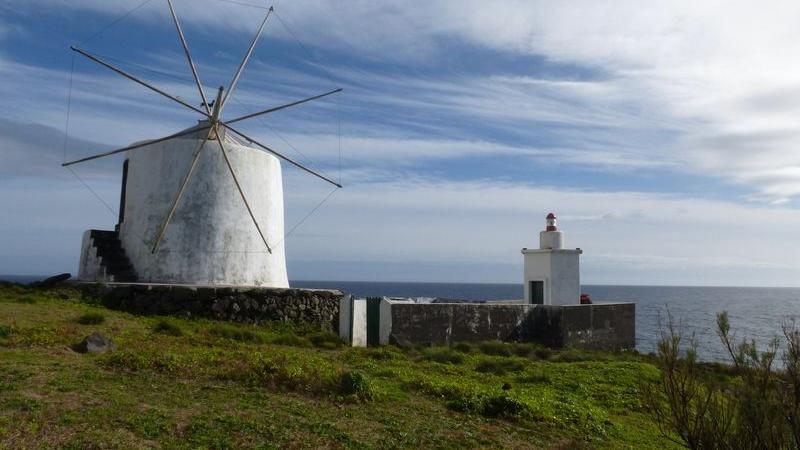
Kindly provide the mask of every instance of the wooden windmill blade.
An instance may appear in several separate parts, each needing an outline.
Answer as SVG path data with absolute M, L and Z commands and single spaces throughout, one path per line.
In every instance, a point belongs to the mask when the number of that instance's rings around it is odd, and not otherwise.
M 209 114 L 189 104 L 173 95 L 169 94 L 162 90 L 136 77 L 90 53 L 75 46 L 69 47 L 74 51 L 99 64 L 121 75 L 126 78 L 139 84 L 165 97 L 209 118 Z
M 261 24 L 248 49 L 236 71 L 229 86 L 228 90 L 223 99 L 219 109 L 219 115 L 222 111 L 228 99 L 235 89 L 240 77 L 250 58 L 254 49 L 258 42 L 268 19 L 275 8 L 270 7 Z
M 212 128 L 212 124 L 201 124 L 201 125 L 153 140 L 149 140 L 118 149 L 109 151 L 94 155 L 63 163 L 62 166 L 65 167 L 80 163 L 89 161 L 120 153 L 145 147 L 165 141 L 180 137 L 203 130 Z
M 342 88 L 338 88 L 321 94 L 285 104 L 276 107 L 268 108 L 268 109 L 252 113 L 229 120 L 225 121 L 226 124 L 230 124 L 267 114 L 278 111 L 295 106 L 331 95 L 342 91 Z
M 268 243 L 266 238 L 256 218 L 240 184 L 233 167 L 230 162 L 228 154 L 223 143 L 224 139 L 224 136 L 220 134 L 217 127 L 217 142 L 222 153 L 226 165 L 251 219 L 255 226 L 257 231 L 268 251 L 271 255 L 272 250 Z
M 171 0 L 167 0 L 171 15 L 180 39 L 188 63 L 203 103 L 202 104 L 207 114 L 211 113 L 208 102 L 194 62 L 192 58 L 183 32 L 178 18 Z
M 235 129 L 230 126 L 225 122 L 220 122 L 221 125 L 231 131 L 268 152 L 284 160 L 306 172 L 319 178 L 339 188 L 343 187 L 342 185 L 319 173 L 278 152 L 254 139 Z

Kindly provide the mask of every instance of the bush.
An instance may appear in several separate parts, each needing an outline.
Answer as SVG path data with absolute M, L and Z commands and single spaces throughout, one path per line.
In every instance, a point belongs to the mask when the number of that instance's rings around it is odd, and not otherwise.
M 5 325 L 0 325 L 0 339 L 6 338 L 10 336 L 12 334 L 13 330 L 11 326 Z
M 462 342 L 455 344 L 452 348 L 457 351 L 464 353 L 471 353 L 473 350 L 473 346 L 470 344 L 465 342 Z
M 263 342 L 263 338 L 255 332 L 244 328 L 231 326 L 215 325 L 209 329 L 209 334 L 219 337 L 233 340 L 241 342 L 254 343 L 258 344 Z
M 546 360 L 550 358 L 552 356 L 553 352 L 550 348 L 544 347 L 539 347 L 541 348 L 537 348 L 534 352 L 535 357 L 541 360 Z
M 487 355 L 496 356 L 511 356 L 512 354 L 511 350 L 509 345 L 500 341 L 488 341 L 480 344 L 479 348 L 481 352 Z
M 17 303 L 28 304 L 35 304 L 37 301 L 37 297 L 34 295 L 29 293 L 27 294 L 22 294 L 14 298 Z
M 662 434 L 680 444 L 692 449 L 759 449 L 763 448 L 787 449 L 800 447 L 800 352 L 800 332 L 793 323 L 783 325 L 783 335 L 786 345 L 783 355 L 784 370 L 776 370 L 774 366 L 780 342 L 776 337 L 767 346 L 766 350 L 759 351 L 754 340 L 737 341 L 731 333 L 727 314 L 723 312 L 717 315 L 717 333 L 733 364 L 734 382 L 709 372 L 709 366 L 697 362 L 696 343 L 693 338 L 689 340 L 688 348 L 682 351 L 682 337 L 673 324 L 671 316 L 658 345 L 657 364 L 662 374 L 658 384 L 643 386 L 644 404 L 654 417 Z
M 353 397 L 363 401 L 368 401 L 374 398 L 374 390 L 371 383 L 369 381 L 361 372 L 352 371 L 342 373 L 340 381 L 340 391 L 343 395 Z
M 422 355 L 423 359 L 444 364 L 460 364 L 464 362 L 464 356 L 460 353 L 447 348 L 428 348 L 423 350 Z
M 530 407 L 525 403 L 504 393 L 498 394 L 492 394 L 480 393 L 458 389 L 451 389 L 442 393 L 446 400 L 446 405 L 448 408 L 459 412 L 477 414 L 487 417 L 494 418 L 502 417 L 509 418 L 518 418 L 526 415 L 530 415 Z
M 519 382 L 526 383 L 534 384 L 543 383 L 550 383 L 551 381 L 549 376 L 543 372 L 537 371 L 521 375 L 517 378 Z
M 403 359 L 405 356 L 401 353 L 395 350 L 392 350 L 388 348 L 383 347 L 376 349 L 371 349 L 368 354 L 372 359 L 380 361 Z
M 261 354 L 256 354 L 241 363 L 242 367 L 231 366 L 223 378 L 248 381 L 259 385 L 299 392 L 318 394 L 331 394 L 339 391 L 340 380 L 338 372 L 323 360 L 307 358 L 296 356 L 290 357 L 282 354 L 268 356 Z
M 528 405 L 519 400 L 504 394 L 490 396 L 484 399 L 482 406 L 481 414 L 487 417 L 510 417 L 517 418 L 523 416 L 529 409 Z
M 101 324 L 105 321 L 105 317 L 103 314 L 95 312 L 91 312 L 83 315 L 77 318 L 76 322 L 83 325 L 97 325 Z
M 561 362 L 580 362 L 601 359 L 598 355 L 594 355 L 588 352 L 580 350 L 574 349 L 568 349 L 559 353 L 554 360 Z
M 491 373 L 497 375 L 503 375 L 509 372 L 516 372 L 521 371 L 525 368 L 525 364 L 518 360 L 506 358 L 487 358 L 482 360 L 476 365 L 475 370 L 482 373 Z
M 341 338 L 337 334 L 330 332 L 316 332 L 318 333 L 311 334 L 308 339 L 314 347 L 330 350 L 337 349 L 343 345 Z
M 153 332 L 177 337 L 183 335 L 183 330 L 177 325 L 171 322 L 165 320 L 161 320 L 152 327 Z
M 281 334 L 272 339 L 273 344 L 290 346 L 301 347 L 309 347 L 311 346 L 310 342 L 306 339 L 295 334 L 291 333 L 284 333 L 286 334 Z
M 446 400 L 445 405 L 452 410 L 464 413 L 482 414 L 483 410 L 483 404 L 484 398 L 473 392 L 466 392 L 454 391 L 445 396 Z

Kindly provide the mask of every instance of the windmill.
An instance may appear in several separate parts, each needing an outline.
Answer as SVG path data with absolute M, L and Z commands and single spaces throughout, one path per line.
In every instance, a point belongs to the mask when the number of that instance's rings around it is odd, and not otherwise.
M 124 164 L 119 224 L 115 231 L 90 230 L 84 233 L 79 274 L 79 279 L 86 281 L 137 281 L 167 283 L 288 287 L 283 246 L 277 249 L 275 244 L 283 239 L 283 200 L 280 159 L 340 189 L 341 184 L 243 133 L 237 123 L 320 99 L 343 91 L 339 88 L 313 96 L 230 119 L 223 119 L 223 112 L 229 101 L 274 9 L 268 9 L 227 88 L 219 87 L 213 100 L 209 102 L 172 1 L 166 1 L 201 101 L 197 107 L 123 70 L 100 57 L 76 46 L 70 46 L 73 51 L 133 82 L 201 115 L 197 125 L 163 137 L 137 143 L 121 148 L 63 163 L 65 167 L 121 153 L 128 154 Z M 242 199 L 239 205 L 230 202 L 232 194 Z M 175 215 L 183 204 L 185 214 Z M 256 241 L 262 250 L 251 250 Z

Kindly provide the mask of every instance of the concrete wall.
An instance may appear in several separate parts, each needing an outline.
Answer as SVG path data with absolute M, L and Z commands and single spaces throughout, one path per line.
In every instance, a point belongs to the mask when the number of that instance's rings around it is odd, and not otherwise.
M 116 284 L 76 284 L 90 296 L 100 298 L 107 307 L 139 314 L 174 315 L 185 317 L 200 317 L 256 324 L 269 321 L 280 321 L 316 324 L 322 329 L 337 333 L 339 326 L 339 314 L 340 300 L 344 294 L 335 290 L 252 288 L 192 287 L 170 285 Z
M 580 274 L 579 259 L 580 255 L 576 250 L 570 251 L 554 251 L 551 255 L 551 305 L 580 305 Z
M 78 276 L 78 280 L 87 281 L 112 281 L 110 276 L 107 275 L 105 268 L 102 264 L 100 259 L 97 254 L 97 249 L 94 245 L 93 239 L 91 236 L 91 230 L 86 230 L 83 234 L 82 238 Z
M 191 138 L 180 138 L 148 146 L 129 152 L 129 160 L 124 221 L 120 226 L 120 237 L 124 249 L 142 282 L 241 286 L 288 287 L 283 240 L 284 234 L 283 200 L 281 168 L 278 159 L 262 151 L 238 144 L 226 137 L 225 146 L 242 188 L 273 252 L 269 255 L 250 217 L 231 177 L 216 140 L 206 141 L 193 174 L 157 252 L 151 253 L 153 244 L 201 139 L 190 134 Z
M 550 305 L 507 304 L 432 304 L 396 303 L 385 300 L 381 306 L 381 343 L 440 345 L 451 345 L 458 342 L 478 342 L 490 340 L 536 342 L 556 348 L 567 347 L 614 350 L 635 348 L 635 304 L 628 303 L 560 306 Z
M 347 344 L 354 347 L 367 347 L 367 302 L 365 298 L 357 299 L 349 295 L 345 295 L 340 301 L 339 316 L 339 334 L 343 341 Z

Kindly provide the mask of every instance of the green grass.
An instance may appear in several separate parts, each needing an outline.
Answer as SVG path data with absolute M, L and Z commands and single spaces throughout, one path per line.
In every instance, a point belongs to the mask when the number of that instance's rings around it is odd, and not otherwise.
M 41 290 L 0 283 L 0 448 L 418 448 L 677 448 L 658 434 L 657 426 L 640 404 L 639 386 L 657 379 L 658 371 L 645 356 L 568 350 L 559 352 L 534 345 L 493 342 L 449 348 L 380 348 L 358 349 L 343 347 L 333 334 L 300 325 L 270 323 L 258 326 L 202 320 L 140 316 L 99 308 L 96 301 L 68 288 Z M 103 355 L 80 355 L 68 348 L 95 330 L 113 339 L 117 349 Z M 103 317 L 89 320 L 90 326 L 80 323 L 83 317 Z
M 493 358 L 486 358 L 479 361 L 475 368 L 476 372 L 487 373 L 491 373 L 497 375 L 504 375 L 509 372 L 518 372 L 523 371 L 526 367 L 526 363 L 518 359 L 510 358 L 499 358 L 495 357 Z
M 171 320 L 162 319 L 157 322 L 152 328 L 153 332 L 167 335 L 176 337 L 180 337 L 184 334 L 182 328 Z
M 91 312 L 82 315 L 76 319 L 76 323 L 84 325 L 97 325 L 101 324 L 105 321 L 105 317 L 103 314 L 96 312 Z

